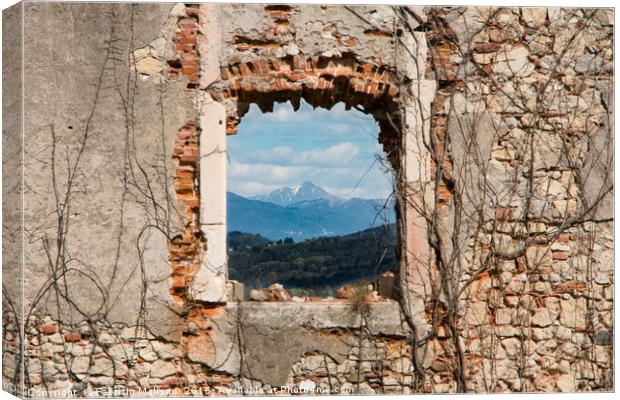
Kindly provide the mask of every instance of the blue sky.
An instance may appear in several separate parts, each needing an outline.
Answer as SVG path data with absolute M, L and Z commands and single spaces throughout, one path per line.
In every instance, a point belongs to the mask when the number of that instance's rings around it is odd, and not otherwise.
M 289 103 L 275 104 L 273 113 L 262 113 L 256 105 L 252 105 L 249 112 L 242 118 L 237 135 L 228 137 L 228 185 L 230 191 L 246 196 L 266 193 L 281 187 L 298 185 L 304 181 L 311 181 L 333 194 L 344 197 L 385 198 L 391 193 L 390 174 L 386 174 L 380 162 L 375 161 L 378 154 L 384 158 L 383 151 L 377 140 L 379 127 L 373 118 L 356 110 L 345 111 L 343 102 L 328 110 L 319 108 L 315 110 L 303 101 L 300 109 L 295 113 Z

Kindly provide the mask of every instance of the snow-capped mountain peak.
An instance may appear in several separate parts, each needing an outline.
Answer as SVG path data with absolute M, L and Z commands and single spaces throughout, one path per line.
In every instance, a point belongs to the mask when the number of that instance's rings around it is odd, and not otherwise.
M 392 202 L 384 209 L 385 200 L 353 198 L 346 199 L 333 195 L 311 182 L 307 181 L 295 186 L 279 188 L 267 194 L 248 198 L 229 192 L 228 197 L 227 227 L 229 231 L 238 231 L 259 234 L 272 240 L 276 240 L 291 237 L 297 241 L 320 236 L 343 235 L 373 227 L 385 220 L 389 223 L 395 222 L 395 208 Z
M 298 193 L 302 186 L 303 185 L 296 185 L 291 188 L 291 191 L 294 196 L 295 195 Z
M 255 196 L 254 199 L 269 202 L 283 206 L 298 202 L 322 199 L 337 200 L 337 197 L 329 193 L 320 187 L 309 181 L 305 181 L 301 185 L 297 185 L 292 187 L 286 187 L 277 189 L 266 195 Z

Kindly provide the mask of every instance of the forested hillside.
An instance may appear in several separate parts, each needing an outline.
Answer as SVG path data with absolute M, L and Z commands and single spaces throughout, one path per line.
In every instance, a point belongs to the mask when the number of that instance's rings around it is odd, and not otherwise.
M 342 284 L 373 280 L 386 270 L 396 270 L 395 245 L 396 247 L 395 225 L 391 224 L 343 236 L 323 237 L 296 243 L 289 239 L 273 242 L 259 235 L 237 232 L 228 233 L 229 253 L 229 278 L 243 282 L 248 288 L 265 287 L 272 283 L 281 283 L 288 289 L 307 290 L 310 294 L 329 295 Z

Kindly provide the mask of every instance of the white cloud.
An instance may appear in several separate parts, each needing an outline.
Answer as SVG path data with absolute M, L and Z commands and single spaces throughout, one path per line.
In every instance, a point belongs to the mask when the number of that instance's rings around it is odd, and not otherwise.
M 343 142 L 330 147 L 327 149 L 317 149 L 301 153 L 302 160 L 308 160 L 309 162 L 313 162 L 321 164 L 340 164 L 348 162 L 355 158 L 359 153 L 359 147 L 353 143 L 347 142 Z
M 252 195 L 266 193 L 277 188 L 296 185 L 307 179 L 335 194 L 348 197 L 379 198 L 389 193 L 389 184 L 382 175 L 378 163 L 374 163 L 374 153 L 383 153 L 376 137 L 377 125 L 372 117 L 354 110 L 347 112 L 341 102 L 330 110 L 320 109 L 314 110 L 308 104 L 302 103 L 301 109 L 294 113 L 291 104 L 276 104 L 272 113 L 262 113 L 254 104 L 241 122 L 240 131 L 247 129 L 248 141 L 244 140 L 243 134 L 230 141 L 229 152 L 228 180 L 230 191 L 244 195 Z M 356 188 L 362 174 L 366 174 Z M 366 172 L 372 165 L 371 172 Z
M 228 174 L 229 180 L 252 182 L 259 179 L 264 184 L 288 184 L 291 182 L 296 182 L 304 179 L 304 176 L 309 172 L 309 167 L 287 166 L 263 163 L 251 164 L 247 163 L 231 162 L 228 167 Z
M 386 198 L 392 192 L 391 175 L 386 174 L 373 167 L 370 171 L 352 168 L 342 175 L 336 174 L 331 175 L 329 180 L 322 186 L 329 192 L 342 197 L 349 198 L 353 197 L 368 198 Z
M 249 161 L 255 161 L 261 163 L 266 163 L 290 166 L 344 166 L 356 159 L 359 154 L 359 147 L 353 143 L 347 142 L 342 142 L 327 148 L 320 148 L 304 151 L 298 151 L 290 147 L 285 146 L 275 147 L 269 150 L 260 150 L 250 153 L 245 158 Z
M 281 187 L 290 187 L 299 184 L 305 180 L 309 180 L 324 188 L 329 192 L 342 197 L 379 198 L 385 198 L 391 191 L 389 177 L 374 168 L 368 173 L 356 167 L 341 167 L 285 166 L 266 163 L 249 164 L 231 162 L 228 168 L 228 176 L 229 190 L 242 195 L 249 195 L 264 194 Z
M 229 180 L 229 186 L 228 190 L 240 195 L 245 196 L 250 196 L 259 194 L 268 193 L 272 191 L 281 187 L 281 185 L 275 184 L 265 184 L 261 182 L 253 181 L 249 181 Z
M 273 112 L 265 114 L 264 119 L 269 120 L 276 122 L 304 122 L 310 120 L 312 117 L 312 112 L 300 111 L 294 112 L 291 107 L 278 107 L 280 108 L 275 108 Z

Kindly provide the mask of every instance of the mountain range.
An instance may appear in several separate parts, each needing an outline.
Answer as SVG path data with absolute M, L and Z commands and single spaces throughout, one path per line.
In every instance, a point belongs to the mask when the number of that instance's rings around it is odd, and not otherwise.
M 337 201 L 341 199 L 329 193 L 322 188 L 308 181 L 306 181 L 301 184 L 290 188 L 286 187 L 277 189 L 265 195 L 252 196 L 251 199 L 259 200 L 268 202 L 283 206 L 287 206 L 294 203 L 323 199 L 327 199 L 333 201 Z
M 384 208 L 385 200 L 356 198 L 346 199 L 333 195 L 311 182 L 303 182 L 300 186 L 280 188 L 262 196 L 244 197 L 231 192 L 227 192 L 228 210 L 228 232 L 239 231 L 248 233 L 259 234 L 271 240 L 290 238 L 296 241 L 319 237 L 349 234 L 395 221 L 395 211 L 392 203 Z

